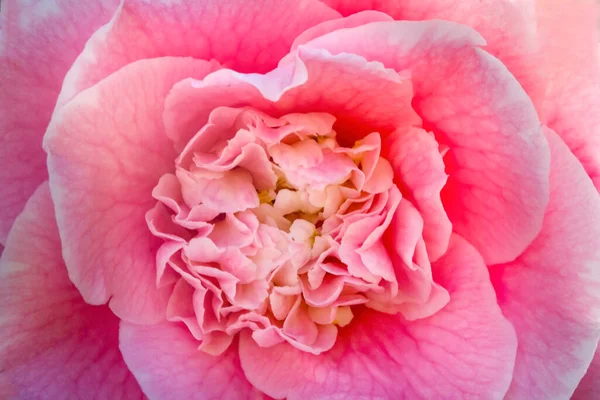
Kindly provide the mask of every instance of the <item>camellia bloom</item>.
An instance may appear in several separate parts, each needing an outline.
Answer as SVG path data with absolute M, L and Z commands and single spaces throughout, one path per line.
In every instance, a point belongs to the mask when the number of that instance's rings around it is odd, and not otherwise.
M 2 2 L 0 49 L 0 186 L 2 205 L 0 212 L 0 396 L 11 399 L 267 399 L 593 399 L 600 396 L 599 357 L 593 358 L 600 336 L 600 78 L 595 2 L 591 0 L 420 0 L 243 0 L 34 0 Z

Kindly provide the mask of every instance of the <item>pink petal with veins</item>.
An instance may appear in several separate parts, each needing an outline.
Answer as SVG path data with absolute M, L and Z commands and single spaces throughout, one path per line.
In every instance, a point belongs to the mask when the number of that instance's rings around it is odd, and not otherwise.
M 600 276 L 597 269 L 600 264 L 600 250 L 593 238 L 600 237 L 600 197 L 583 168 L 556 133 L 545 127 L 546 136 L 550 145 L 552 159 L 550 180 L 551 186 L 550 199 L 541 233 L 523 254 L 514 262 L 489 268 L 502 312 L 515 328 L 519 344 L 513 380 L 507 398 L 567 398 L 572 395 L 591 362 L 600 337 Z
M 9 237 L 0 262 L 0 300 L 3 305 L 0 309 L 0 395 L 16 399 L 57 399 L 66 396 L 84 398 L 93 393 L 97 399 L 143 399 L 144 395 L 135 379 L 127 368 L 119 351 L 118 333 L 119 319 L 105 306 L 96 307 L 87 304 L 70 281 L 61 256 L 61 246 L 48 186 L 46 182 L 39 187 L 17 219 Z
M 43 136 L 50 121 L 65 75 L 93 32 L 108 20 L 118 5 L 118 0 L 81 1 L 77 0 L 56 0 L 49 3 L 44 0 L 27 1 L 3 0 L 0 18 L 1 33 L 0 42 L 0 147 L 0 196 L 2 203 L 0 210 L 0 245 L 4 244 L 13 221 L 22 210 L 27 200 L 41 183 L 47 179 L 46 158 L 41 145 Z
M 436 279 L 452 294 L 448 306 L 429 318 L 409 322 L 398 316 L 365 311 L 339 332 L 338 339 L 330 351 L 316 356 L 285 344 L 261 348 L 249 334 L 242 334 L 240 341 L 240 356 L 242 368 L 251 383 L 270 396 L 292 400 L 310 398 L 330 398 L 344 396 L 355 398 L 430 398 L 435 397 L 464 398 L 474 394 L 484 398 L 501 399 L 510 385 L 517 346 L 514 330 L 499 309 L 483 260 L 472 247 L 457 236 L 451 241 L 449 252 L 436 262 Z
M 213 68 L 206 61 L 178 58 L 161 58 L 133 63 L 78 96 L 57 112 L 45 138 L 51 189 L 57 213 L 57 219 L 63 245 L 63 254 L 71 279 L 89 304 L 102 304 L 110 300 L 110 307 L 121 319 L 146 323 L 157 322 L 163 319 L 171 287 L 156 288 L 154 270 L 147 267 L 155 264 L 154 252 L 161 244 L 148 229 L 144 214 L 156 203 L 152 196 L 153 188 L 163 174 L 170 171 L 175 155 L 172 145 L 164 135 L 161 114 L 164 104 L 164 98 L 175 82 L 191 74 L 206 74 Z
M 445 21 L 427 21 L 415 22 L 401 21 L 397 22 L 377 22 L 338 31 L 316 38 L 301 47 L 328 51 L 340 55 L 348 53 L 359 55 L 372 62 L 378 61 L 388 68 L 409 73 L 413 84 L 414 94 L 413 106 L 423 120 L 423 126 L 435 132 L 437 142 L 449 147 L 445 162 L 449 179 L 442 192 L 443 203 L 455 230 L 476 246 L 488 264 L 510 261 L 517 257 L 539 233 L 548 196 L 549 151 L 533 104 L 519 83 L 499 60 L 477 47 L 486 44 L 477 32 L 464 26 Z

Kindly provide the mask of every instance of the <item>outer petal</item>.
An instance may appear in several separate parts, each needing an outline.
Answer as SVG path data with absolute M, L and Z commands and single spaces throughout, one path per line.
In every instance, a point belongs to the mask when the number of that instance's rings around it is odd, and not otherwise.
M 420 21 L 438 19 L 460 23 L 473 28 L 483 36 L 487 43 L 486 50 L 502 61 L 523 86 L 537 107 L 540 106 L 545 88 L 545 82 L 539 80 L 539 51 L 535 35 L 535 26 L 533 12 L 533 0 L 461 0 L 460 5 L 454 0 L 320 0 L 346 15 L 365 10 L 375 10 L 385 12 L 397 20 Z
M 142 399 L 143 395 L 136 381 L 127 368 L 118 349 L 118 320 L 106 306 L 98 307 L 87 305 L 69 279 L 61 255 L 60 241 L 49 191 L 47 184 L 43 184 L 35 193 L 15 223 L 8 240 L 0 265 L 0 381 L 0 397 L 10 399 L 125 399 Z
M 103 304 L 112 296 L 110 307 L 123 319 L 145 323 L 157 322 L 163 318 L 171 286 L 156 288 L 155 252 L 160 242 L 148 229 L 144 214 L 156 204 L 151 194 L 161 175 L 173 169 L 176 155 L 171 144 L 164 134 L 161 115 L 165 96 L 175 82 L 187 76 L 203 76 L 213 68 L 209 62 L 184 58 L 163 58 L 150 60 L 142 60 L 129 65 L 93 87 L 81 93 L 54 116 L 45 141 L 52 194 L 55 202 L 63 246 L 63 252 L 70 277 L 87 301 L 92 304 Z
M 488 264 L 511 261 L 521 253 L 539 232 L 548 195 L 549 152 L 533 105 L 521 86 L 499 61 L 475 46 L 483 44 L 481 37 L 474 31 L 464 26 L 442 21 L 419 22 L 378 22 L 327 34 L 303 45 L 311 48 L 326 49 L 334 54 L 347 52 L 360 55 L 371 61 L 380 61 L 388 68 L 410 71 L 414 88 L 413 105 L 424 121 L 424 128 L 435 133 L 439 143 L 450 147 L 445 158 L 449 180 L 442 193 L 443 202 L 455 230 L 471 242 L 481 253 Z
M 592 359 L 600 334 L 600 198 L 587 175 L 579 163 L 556 134 L 548 129 L 547 136 L 552 150 L 551 185 L 551 196 L 541 233 L 522 256 L 510 264 L 492 267 L 491 272 L 503 313 L 515 326 L 519 342 L 515 371 L 508 398 L 514 399 L 531 398 L 567 398 L 572 394 Z
M 120 68 L 136 60 L 167 56 L 186 56 L 207 60 L 215 59 L 227 67 L 243 72 L 265 72 L 271 70 L 288 51 L 293 41 L 300 33 L 318 23 L 339 17 L 339 13 L 316 0 L 301 0 L 286 2 L 275 0 L 174 0 L 166 1 L 144 0 L 123 0 L 121 6 L 109 24 L 95 33 L 66 79 L 60 102 L 66 101 L 82 90 L 94 84 Z
M 542 120 L 562 138 L 582 164 L 598 190 L 600 190 L 600 63 L 598 43 L 598 3 L 593 0 L 583 0 L 568 2 L 557 0 L 536 0 L 538 23 L 544 58 L 545 76 L 541 77 L 549 83 L 541 113 Z
M 0 244 L 4 244 L 10 228 L 14 220 L 38 185 L 48 178 L 45 166 L 45 155 L 41 147 L 42 137 L 50 120 L 65 74 L 83 48 L 86 41 L 95 30 L 107 21 L 118 4 L 118 0 L 83 1 L 77 0 L 2 0 L 0 45 Z
M 593 360 L 588 369 L 585 376 L 584 376 L 571 399 L 574 400 L 590 400 L 600 398 L 600 354 L 597 350 Z
M 237 352 L 238 346 L 233 344 L 223 355 L 215 357 L 198 350 L 198 342 L 190 335 L 189 331 L 174 323 L 168 322 L 152 326 L 143 326 L 122 322 L 120 330 L 120 347 L 127 364 L 150 399 L 204 400 L 217 399 L 222 400 L 255 399 L 263 398 L 261 393 L 254 389 L 245 377 L 240 365 Z
M 299 46 L 313 39 L 328 33 L 341 29 L 345 29 L 362 25 L 373 22 L 392 21 L 394 19 L 387 14 L 376 11 L 363 11 L 344 18 L 339 18 L 318 24 L 313 27 L 306 30 L 295 39 L 292 45 L 292 50 L 295 50 Z
M 341 334 L 332 351 L 316 356 L 299 351 L 286 344 L 261 349 L 248 335 L 242 335 L 240 343 L 240 356 L 243 370 L 252 384 L 270 396 L 290 399 L 422 399 L 440 398 L 455 399 L 501 399 L 507 390 L 512 374 L 517 344 L 513 328 L 503 317 L 498 307 L 483 260 L 469 244 L 455 235 L 451 241 L 449 250 L 434 266 L 436 280 L 448 289 L 451 299 L 448 305 L 432 317 L 412 322 L 403 321 L 401 317 L 367 311 L 357 317 Z

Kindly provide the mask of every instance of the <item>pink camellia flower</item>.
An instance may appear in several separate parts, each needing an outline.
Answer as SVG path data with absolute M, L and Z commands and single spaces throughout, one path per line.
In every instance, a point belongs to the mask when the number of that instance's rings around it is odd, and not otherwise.
M 595 0 L 3 0 L 0 33 L 0 399 L 50 399 L 600 399 L 600 356 L 593 360 L 600 333 L 600 75 Z

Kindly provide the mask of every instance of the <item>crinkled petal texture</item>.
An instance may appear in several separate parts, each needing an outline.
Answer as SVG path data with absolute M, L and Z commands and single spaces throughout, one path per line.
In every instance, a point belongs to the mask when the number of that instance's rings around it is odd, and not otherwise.
M 501 60 L 520 82 L 534 102 L 543 122 L 549 125 L 566 143 L 581 162 L 599 190 L 600 186 L 600 74 L 598 39 L 598 5 L 596 0 L 580 0 L 573 2 L 558 0 L 529 0 L 523 1 L 501 0 L 462 0 L 459 8 L 453 0 L 322 0 L 345 16 L 366 10 L 382 11 L 397 20 L 413 20 L 444 19 L 467 25 L 477 30 L 487 42 L 486 50 Z
M 227 3 L 180 1 L 165 3 L 131 0 L 122 2 L 110 23 L 96 32 L 66 77 L 59 105 L 64 105 L 86 88 L 90 88 L 57 112 L 49 129 L 46 142 L 53 195 L 59 215 L 59 224 L 65 248 L 65 259 L 72 279 L 89 303 L 98 304 L 105 302 L 112 296 L 111 307 L 122 318 L 139 322 L 157 322 L 163 317 L 169 288 L 158 290 L 144 268 L 153 262 L 153 244 L 141 215 L 148 207 L 143 203 L 151 200 L 150 191 L 175 155 L 162 130 L 162 110 L 164 97 L 176 81 L 188 77 L 202 78 L 221 63 L 235 68 L 250 70 L 250 64 L 265 71 L 273 67 L 299 33 L 316 23 L 339 17 L 338 13 L 314 0 L 295 2 L 293 7 L 272 0 Z M 190 56 L 211 61 L 184 59 L 143 60 L 163 56 Z M 89 237 L 82 246 L 69 238 Z M 237 25 L 241 12 L 247 25 Z M 137 281 L 132 285 L 127 276 L 137 276 Z M 278 16 L 276 28 L 272 23 L 273 13 Z M 144 233 L 137 229 L 139 225 L 132 221 L 141 221 Z M 124 96 L 113 96 L 118 87 Z M 73 203 L 77 203 L 76 212 L 70 212 Z M 266 8 L 272 11 L 268 16 L 262 11 Z M 122 67 L 118 74 L 105 78 Z M 237 34 L 231 35 L 233 25 Z M 230 42 L 222 43 L 225 36 Z
M 35 1 L 6 0 L 2 2 L 0 46 L 0 196 L 2 203 L 0 210 L 0 245 L 4 244 L 13 221 L 22 210 L 27 200 L 41 183 L 47 179 L 46 158 L 41 146 L 42 139 L 51 117 L 64 77 L 92 33 L 108 20 L 118 5 L 118 0 L 82 1 L 77 0 Z
M 97 307 L 86 304 L 77 290 L 69 280 L 61 255 L 61 247 L 48 185 L 44 183 L 30 199 L 25 209 L 16 221 L 7 242 L 7 246 L 0 262 L 0 350 L 0 397 L 8 399 L 44 399 L 51 400 L 63 398 L 76 399 L 140 399 L 144 398 L 139 386 L 125 364 L 118 347 L 118 331 L 119 321 L 106 306 Z
M 519 342 L 513 381 L 507 397 L 511 399 L 532 398 L 567 398 L 572 394 L 592 360 L 600 335 L 600 248 L 596 240 L 600 235 L 600 200 L 594 187 L 580 164 L 557 135 L 549 129 L 545 132 L 552 150 L 551 195 L 541 233 L 526 251 L 512 263 L 491 267 L 491 273 L 502 311 L 515 327 Z
M 412 104 L 423 120 L 423 127 L 434 132 L 438 142 L 450 149 L 445 157 L 447 171 L 450 175 L 442 193 L 443 203 L 455 230 L 475 245 L 489 264 L 510 261 L 517 257 L 539 232 L 548 195 L 549 152 L 533 105 L 519 84 L 499 61 L 478 48 L 484 42 L 476 32 L 464 26 L 442 21 L 421 22 L 376 22 L 332 32 L 298 45 L 297 51 L 284 58 L 277 69 L 265 75 L 243 75 L 226 70 L 212 74 L 202 81 L 180 82 L 168 97 L 165 117 L 168 133 L 175 141 L 186 140 L 206 123 L 210 110 L 217 106 L 247 104 L 272 113 L 301 109 L 330 112 L 341 120 L 337 127 L 349 136 L 365 128 L 377 129 L 385 136 L 394 130 L 417 124 L 407 111 L 408 103 Z M 372 84 L 366 78 L 373 74 L 379 61 L 386 67 L 402 73 L 412 85 L 412 91 L 405 94 Z M 341 75 L 324 85 L 326 73 L 310 65 L 321 59 L 329 64 L 352 61 L 359 71 Z M 392 96 L 403 96 L 400 101 L 390 102 Z M 346 80 L 352 79 L 351 89 Z
M 343 18 L 320 2 L 231 1 L 222 3 L 180 0 L 165 2 L 123 1 L 112 21 L 94 35 L 66 79 L 60 103 L 45 140 L 52 193 L 68 275 L 89 304 L 108 304 L 121 320 L 120 346 L 127 364 L 150 398 L 246 398 L 264 393 L 275 398 L 502 398 L 569 397 L 589 364 L 598 339 L 597 288 L 599 198 L 584 171 L 555 134 L 544 135 L 538 116 L 540 85 L 524 68 L 535 65 L 528 29 L 512 31 L 506 21 L 525 21 L 530 9 L 518 9 L 509 1 L 469 1 L 470 12 L 443 2 L 389 2 L 382 10 L 414 19 L 444 15 L 482 30 L 492 54 L 481 49 L 485 39 L 468 26 L 446 21 L 394 22 L 384 13 L 369 11 Z M 494 265 L 492 286 L 486 265 Z M 539 310 L 539 319 L 527 316 L 531 309 Z M 347 15 L 351 1 L 338 7 Z M 476 10 L 491 18 L 478 21 Z M 140 45 L 126 52 L 131 41 Z
M 241 331 L 242 368 L 252 384 L 273 397 L 307 397 L 340 395 L 334 390 L 347 384 L 348 395 L 430 397 L 433 371 L 452 371 L 455 375 L 437 388 L 454 396 L 501 398 L 509 386 L 516 348 L 514 331 L 499 311 L 484 262 L 511 262 L 538 234 L 548 198 L 549 151 L 532 103 L 517 82 L 498 61 L 476 47 L 484 43 L 472 29 L 449 22 L 390 22 L 376 12 L 318 26 L 294 42 L 295 49 L 267 74 L 245 74 L 222 68 L 219 63 L 172 56 L 135 61 L 77 95 L 56 113 L 46 138 L 50 184 L 69 275 L 88 303 L 101 304 L 110 299 L 110 307 L 122 320 L 122 348 L 127 361 L 146 391 L 159 397 L 180 385 L 191 388 L 203 387 L 203 374 L 191 375 L 183 369 L 177 380 L 153 379 L 161 359 L 177 368 L 228 369 L 235 385 L 208 389 L 207 396 L 236 396 L 249 390 L 241 376 L 232 336 Z M 154 324 L 166 318 L 173 324 L 181 321 L 189 331 L 189 340 L 176 347 L 158 346 L 166 335 L 183 336 L 181 328 L 166 324 L 147 328 L 135 324 Z M 297 370 L 279 368 L 271 352 L 285 355 Z M 400 386 L 384 374 L 405 365 Z M 410 151 L 422 153 L 427 166 L 420 165 Z M 141 357 L 139 348 L 145 343 L 154 350 Z M 342 23 L 347 29 L 331 32 Z
M 246 334 L 240 337 L 240 355 L 242 367 L 251 383 L 274 398 L 301 399 L 311 398 L 328 399 L 348 398 L 415 399 L 440 398 L 474 399 L 479 398 L 502 399 L 511 381 L 517 343 L 514 331 L 499 309 L 486 267 L 480 255 L 462 238 L 456 236 L 451 240 L 448 252 L 433 265 L 434 279 L 450 291 L 450 303 L 432 317 L 414 322 L 407 322 L 400 317 L 366 311 L 348 326 L 332 350 L 317 357 L 285 345 L 265 349 L 260 347 Z
M 371 133 L 350 147 L 341 145 L 333 128 L 335 117 L 324 113 L 288 114 L 275 119 L 253 109 L 218 107 L 211 113 L 208 124 L 193 137 L 175 161 L 175 173 L 164 174 L 152 193 L 158 202 L 146 215 L 149 229 L 164 242 L 158 250 L 157 283 L 162 286 L 175 278 L 176 284 L 167 308 L 167 320 L 184 322 L 201 344 L 200 349 L 215 354 L 223 353 L 240 329 L 250 329 L 255 340 L 265 348 L 285 341 L 304 351 L 319 354 L 333 347 L 339 327 L 347 326 L 353 318 L 351 306 L 360 305 L 390 313 L 400 313 L 410 320 L 428 317 L 448 303 L 448 292 L 433 281 L 422 235 L 423 221 L 409 200 L 402 200 L 401 192 L 394 183 L 392 165 L 381 156 L 381 139 L 379 133 Z

